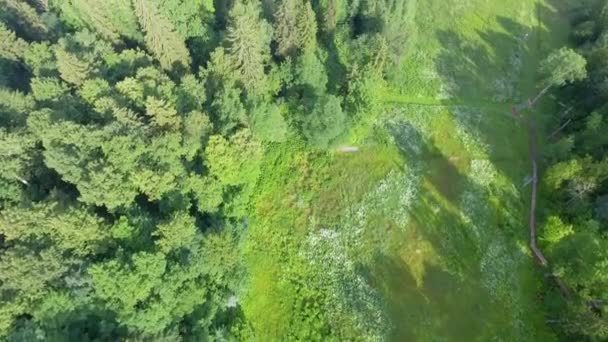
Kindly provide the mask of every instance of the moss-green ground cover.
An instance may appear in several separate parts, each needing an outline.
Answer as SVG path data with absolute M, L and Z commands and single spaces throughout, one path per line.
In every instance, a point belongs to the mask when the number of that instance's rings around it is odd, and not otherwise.
M 249 280 L 242 295 L 244 313 L 250 325 L 243 330 L 254 329 L 259 340 L 316 340 L 328 332 L 340 340 L 357 340 L 363 336 L 398 341 L 485 341 L 489 340 L 526 341 L 550 339 L 535 292 L 540 279 L 526 245 L 528 189 L 522 186 L 529 169 L 526 132 L 509 113 L 510 106 L 534 95 L 537 62 L 551 49 L 564 43 L 567 25 L 551 1 L 523 0 L 411 0 L 410 5 L 410 40 L 402 74 L 390 76 L 402 87 L 387 87 L 377 92 L 386 106 L 357 123 L 342 143 L 360 146 L 361 152 L 350 154 L 314 150 L 302 144 L 280 144 L 268 146 L 261 175 L 250 209 L 250 226 L 244 256 L 249 269 Z

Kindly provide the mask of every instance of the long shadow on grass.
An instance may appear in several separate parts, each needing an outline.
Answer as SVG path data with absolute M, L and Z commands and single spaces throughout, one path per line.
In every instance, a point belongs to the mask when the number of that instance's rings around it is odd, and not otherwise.
M 439 260 L 418 260 L 423 270 L 422 275 L 414 276 L 407 260 L 415 260 L 421 251 L 419 246 L 405 252 L 399 247 L 396 255 L 380 254 L 377 258 L 372 280 L 387 299 L 387 309 L 394 328 L 391 337 L 394 341 L 444 339 L 455 341 L 466 341 L 478 338 L 491 339 L 498 336 L 507 339 L 514 333 L 511 323 L 504 324 L 517 309 L 512 307 L 509 296 L 518 297 L 522 279 L 520 272 L 525 272 L 520 262 L 523 253 L 516 246 L 515 239 L 506 237 L 515 234 L 520 228 L 505 209 L 487 204 L 490 191 L 502 191 L 498 189 L 490 190 L 477 184 L 466 175 L 461 173 L 435 146 L 410 124 L 405 121 L 391 123 L 386 127 L 408 164 L 408 168 L 416 170 L 422 179 L 422 187 L 416 202 L 411 209 L 410 222 L 401 235 L 397 234 L 390 237 L 396 240 L 412 239 L 412 233 L 420 239 L 415 243 L 430 243 Z M 468 192 L 479 198 L 476 206 L 467 214 L 479 229 L 473 229 L 471 222 L 465 222 L 459 207 Z M 516 260 L 513 265 L 505 265 L 504 260 Z M 375 227 L 376 232 L 383 234 L 382 229 Z M 505 198 L 512 195 L 502 194 Z
M 476 31 L 477 39 L 466 38 L 454 31 L 437 31 L 438 39 L 442 46 L 442 51 L 434 63 L 444 85 L 444 95 L 450 98 L 445 101 L 446 105 L 455 100 L 466 102 L 482 101 L 495 103 L 494 108 L 479 108 L 474 105 L 457 107 L 451 109 L 457 124 L 468 134 L 487 147 L 487 154 L 492 163 L 515 184 L 520 185 L 523 181 L 522 169 L 527 169 L 527 156 L 525 128 L 518 122 L 517 116 L 512 113 L 511 108 L 534 96 L 538 60 L 547 53 L 541 49 L 541 39 L 549 35 L 545 23 L 552 23 L 557 13 L 540 3 L 536 5 L 535 12 L 538 22 L 533 26 L 524 26 L 506 17 L 495 17 L 500 29 L 489 31 Z

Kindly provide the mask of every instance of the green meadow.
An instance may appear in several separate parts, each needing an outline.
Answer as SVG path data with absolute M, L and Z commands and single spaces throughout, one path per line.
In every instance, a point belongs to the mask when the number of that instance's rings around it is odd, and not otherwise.
M 318 150 L 294 141 L 270 145 L 263 159 L 261 177 L 253 191 L 244 257 L 249 272 L 243 296 L 243 314 L 260 339 L 266 341 L 291 339 L 315 340 L 328 331 L 344 340 L 357 340 L 361 331 L 380 340 L 388 334 L 393 341 L 525 341 L 550 339 L 540 301 L 535 297 L 542 277 L 527 247 L 529 188 L 523 185 L 530 172 L 526 130 L 510 113 L 511 106 L 534 96 L 537 89 L 537 65 L 551 50 L 565 43 L 569 23 L 559 14 L 566 2 L 522 0 L 413 0 L 408 3 L 408 49 L 399 74 L 390 75 L 392 85 L 376 90 L 382 105 L 352 127 L 331 150 Z M 340 146 L 357 146 L 360 151 L 353 153 L 338 152 Z M 335 326 L 345 327 L 340 331 L 333 331 Z

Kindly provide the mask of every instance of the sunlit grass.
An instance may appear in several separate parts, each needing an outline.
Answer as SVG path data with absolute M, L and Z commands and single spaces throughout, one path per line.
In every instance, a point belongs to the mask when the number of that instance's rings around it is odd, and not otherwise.
M 521 125 L 510 114 L 510 106 L 526 98 L 535 88 L 535 69 L 544 52 L 564 41 L 563 21 L 541 1 L 415 0 L 410 1 L 411 33 L 401 75 L 391 75 L 392 85 L 376 90 L 385 107 L 360 119 L 340 143 L 358 146 L 361 151 L 350 154 L 312 150 L 303 144 L 275 145 L 268 150 L 252 211 L 248 257 L 251 280 L 244 311 L 259 331 L 269 330 L 268 340 L 286 334 L 275 325 L 290 325 L 288 317 L 298 314 L 298 298 L 307 298 L 304 283 L 331 282 L 359 270 L 367 285 L 352 291 L 374 299 L 371 308 L 385 311 L 391 329 L 383 334 L 394 341 L 421 340 L 486 341 L 496 339 L 512 341 L 541 340 L 547 337 L 540 306 L 535 300 L 536 275 L 526 245 L 527 190 L 522 183 L 528 172 L 527 137 Z M 320 286 L 321 296 L 307 299 L 321 305 L 337 305 L 334 298 L 343 294 L 340 287 Z M 311 250 L 310 240 L 331 236 L 338 245 L 328 250 Z M 545 19 L 537 31 L 539 4 Z M 305 276 L 293 286 L 296 270 Z M 339 272 L 336 265 L 357 265 Z

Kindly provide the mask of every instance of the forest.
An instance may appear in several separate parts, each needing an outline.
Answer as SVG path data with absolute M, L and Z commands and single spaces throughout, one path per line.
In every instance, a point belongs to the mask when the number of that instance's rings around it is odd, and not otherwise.
M 608 0 L 0 0 L 0 341 L 606 341 L 608 335 Z

